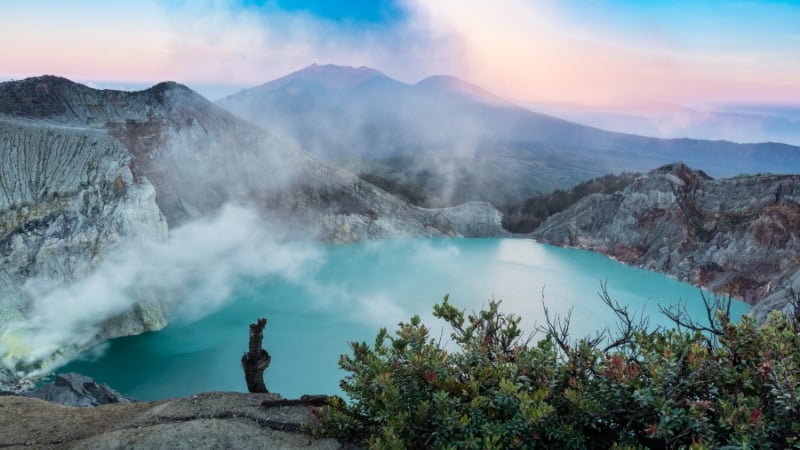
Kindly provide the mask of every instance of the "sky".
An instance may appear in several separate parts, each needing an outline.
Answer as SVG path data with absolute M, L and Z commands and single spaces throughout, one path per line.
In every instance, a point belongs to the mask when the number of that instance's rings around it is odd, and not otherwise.
M 455 75 L 515 102 L 615 107 L 668 104 L 699 105 L 727 103 L 800 105 L 800 1 L 756 0 L 375 0 L 82 0 L 1 0 L 0 43 L 0 79 L 14 79 L 52 73 L 100 87 L 144 87 L 166 79 L 185 83 L 213 100 L 243 88 L 258 85 L 314 63 L 373 67 L 408 84 L 435 74 Z

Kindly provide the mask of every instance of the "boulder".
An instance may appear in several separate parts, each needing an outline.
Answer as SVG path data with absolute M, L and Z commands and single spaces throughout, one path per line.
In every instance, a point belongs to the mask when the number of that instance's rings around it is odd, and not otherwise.
M 77 373 L 58 374 L 54 380 L 30 392 L 23 394 L 24 396 L 75 407 L 82 407 L 95 406 L 114 403 L 128 403 L 136 400 L 120 393 L 105 384 L 98 384 L 93 379 Z

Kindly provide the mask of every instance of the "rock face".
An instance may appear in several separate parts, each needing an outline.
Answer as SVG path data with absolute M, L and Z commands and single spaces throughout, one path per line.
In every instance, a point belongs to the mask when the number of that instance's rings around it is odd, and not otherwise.
M 715 180 L 682 164 L 672 164 L 656 170 L 638 179 L 624 191 L 609 195 L 597 194 L 586 197 L 568 209 L 551 217 L 530 235 L 538 240 L 554 244 L 572 246 L 601 252 L 629 264 L 664 273 L 723 294 L 731 294 L 754 305 L 753 314 L 760 319 L 771 309 L 784 309 L 788 304 L 786 297 L 791 287 L 798 288 L 800 261 L 800 176 L 754 175 Z
M 185 87 L 169 81 L 140 92 L 99 91 L 52 75 L 0 84 L 0 363 L 0 382 L 44 370 L 53 359 L 67 357 L 108 338 L 158 329 L 165 325 L 162 293 L 134 292 L 138 300 L 133 308 L 106 311 L 102 317 L 88 317 L 84 339 L 51 349 L 37 349 L 42 354 L 31 360 L 24 336 L 47 329 L 48 323 L 35 315 L 43 308 L 55 313 L 66 304 L 41 305 L 43 286 L 66 285 L 86 277 L 119 246 L 142 240 L 165 241 L 170 229 L 210 215 L 231 203 L 254 210 L 266 221 L 285 223 L 296 235 L 334 242 L 403 236 L 486 236 L 503 234 L 500 213 L 488 204 L 476 203 L 440 210 L 416 208 L 346 172 L 326 166 L 294 146 L 279 141 L 264 130 L 239 119 Z
M 218 449 L 225 448 L 248 449 L 336 449 L 349 448 L 332 439 L 315 439 L 310 433 L 318 424 L 311 407 L 302 406 L 265 407 L 260 404 L 265 400 L 275 400 L 281 396 L 274 394 L 208 393 L 189 397 L 155 402 L 119 403 L 87 408 L 74 408 L 30 398 L 0 395 L 0 448 L 49 449 L 104 449 L 115 448 L 138 449 L 166 448 L 177 449 Z
M 135 176 L 130 169 L 132 157 L 121 144 L 102 130 L 76 128 L 29 120 L 12 120 L 0 114 L 0 352 L 5 364 L 0 365 L 0 380 L 11 378 L 10 370 L 31 373 L 44 369 L 53 359 L 47 356 L 35 361 L 23 361 L 25 335 L 42 331 L 49 324 L 29 320 L 36 299 L 30 285 L 64 284 L 88 275 L 104 256 L 123 242 L 140 239 L 163 240 L 167 234 L 166 221 L 155 203 L 155 189 L 146 179 Z M 141 292 L 138 305 L 132 309 L 119 311 L 114 316 L 98 317 L 97 330 L 80 343 L 67 342 L 61 352 L 75 352 L 102 340 L 161 328 L 167 323 L 157 299 Z M 52 305 L 52 308 L 65 308 L 69 305 Z M 21 330 L 15 325 L 26 322 Z

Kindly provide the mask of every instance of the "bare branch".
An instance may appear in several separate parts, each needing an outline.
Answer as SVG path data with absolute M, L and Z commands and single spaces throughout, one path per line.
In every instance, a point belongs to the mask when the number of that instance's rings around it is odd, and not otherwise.
M 603 351 L 604 353 L 627 346 L 634 340 L 635 332 L 638 330 L 646 331 L 649 326 L 649 320 L 641 311 L 637 317 L 629 312 L 628 306 L 624 306 L 611 298 L 607 288 L 607 280 L 601 283 L 601 290 L 598 294 L 603 302 L 610 308 L 617 318 L 617 338 L 613 341 L 607 344 Z M 611 335 L 606 328 L 605 332 L 610 337 Z
M 548 308 L 544 300 L 544 288 L 542 291 L 542 300 L 541 298 L 545 320 L 545 324 L 539 328 L 539 330 L 552 336 L 558 346 L 565 354 L 569 354 L 570 347 L 568 343 L 570 322 L 572 313 L 572 309 L 571 307 L 565 317 L 558 316 L 552 317 Z

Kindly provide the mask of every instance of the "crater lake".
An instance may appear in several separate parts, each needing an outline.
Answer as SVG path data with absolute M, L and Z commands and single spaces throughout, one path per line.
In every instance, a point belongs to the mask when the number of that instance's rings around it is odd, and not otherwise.
M 373 341 L 381 326 L 393 331 L 398 323 L 417 313 L 432 330 L 432 336 L 446 343 L 450 338 L 441 321 L 432 317 L 432 306 L 449 293 L 451 303 L 462 310 L 477 311 L 491 299 L 502 300 L 501 310 L 523 316 L 522 326 L 529 333 L 544 322 L 543 302 L 552 314 L 566 315 L 572 309 L 572 337 L 593 334 L 605 327 L 615 330 L 615 315 L 598 297 L 604 282 L 612 299 L 628 306 L 633 313 L 649 316 L 651 326 L 673 326 L 657 307 L 682 304 L 699 320 L 705 316 L 700 289 L 659 274 L 627 266 L 599 254 L 582 250 L 549 246 L 525 239 L 407 239 L 339 245 L 321 245 L 317 256 L 302 278 L 290 280 L 277 276 L 254 280 L 242 280 L 226 304 L 200 308 L 204 299 L 189 299 L 172 314 L 169 325 L 162 331 L 115 339 L 89 351 L 57 372 L 80 372 L 142 401 L 213 391 L 247 391 L 239 359 L 248 347 L 248 325 L 263 316 L 269 320 L 264 331 L 264 347 L 273 358 L 264 378 L 268 389 L 290 399 L 305 394 L 341 394 L 338 384 L 344 373 L 338 369 L 339 355 L 349 352 L 348 341 Z M 735 320 L 748 311 L 749 305 L 734 300 L 731 310 Z

